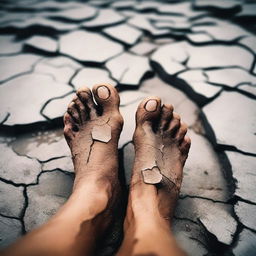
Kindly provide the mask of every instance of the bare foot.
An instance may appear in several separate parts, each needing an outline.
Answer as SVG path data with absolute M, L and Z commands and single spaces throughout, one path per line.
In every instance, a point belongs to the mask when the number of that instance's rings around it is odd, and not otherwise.
M 161 106 L 161 100 L 155 97 L 151 97 L 141 102 L 136 113 L 136 129 L 134 135 L 135 157 L 128 204 L 124 227 L 124 241 L 117 255 L 121 256 L 136 255 L 156 255 L 167 256 L 171 255 L 184 256 L 185 254 L 179 247 L 171 231 L 171 223 L 182 180 L 183 167 L 187 158 L 190 145 L 190 139 L 186 137 L 187 127 L 184 123 L 180 122 L 180 118 L 173 110 L 172 105 L 165 105 Z
M 49 221 L 42 226 L 30 232 L 5 251 L 5 255 L 71 255 L 95 255 L 95 251 L 99 248 L 99 240 L 113 219 L 113 209 L 119 196 L 118 169 L 118 156 L 117 151 L 118 139 L 122 128 L 123 120 L 119 112 L 119 97 L 117 92 L 111 85 L 96 85 L 93 89 L 93 93 L 87 88 L 81 88 L 70 104 L 64 118 L 65 127 L 64 134 L 71 150 L 76 175 L 74 184 L 73 191 L 67 201 Z M 93 94 L 97 104 L 93 102 Z
M 180 119 L 179 115 L 173 112 L 173 105 L 165 105 L 161 106 L 161 101 L 157 98 L 151 97 L 143 101 L 139 106 L 136 115 L 136 129 L 134 135 L 134 144 L 136 153 L 132 179 L 131 184 L 131 205 L 134 210 L 141 209 L 141 204 L 145 203 L 144 208 L 149 212 L 156 211 L 163 219 L 171 220 L 180 189 L 182 180 L 183 171 L 183 167 L 187 158 L 190 146 L 190 139 L 185 135 L 187 131 L 187 127 Z M 143 203 L 139 200 L 142 199 Z
M 94 201 L 92 209 L 87 209 L 95 214 L 110 211 L 115 203 L 119 193 L 118 170 L 118 141 L 123 123 L 123 119 L 119 112 L 119 96 L 115 88 L 110 85 L 94 85 L 92 92 L 85 87 L 78 90 L 77 94 L 69 105 L 67 112 L 64 116 L 64 134 L 71 151 L 76 175 L 74 185 L 74 191 L 84 189 L 89 193 Z M 94 103 L 93 96 L 97 104 Z

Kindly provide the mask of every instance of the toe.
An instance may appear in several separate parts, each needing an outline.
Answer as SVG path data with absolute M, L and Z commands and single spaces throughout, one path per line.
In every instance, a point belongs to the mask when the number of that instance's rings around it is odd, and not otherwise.
M 175 137 L 176 134 L 180 127 L 180 117 L 177 113 L 173 112 L 173 116 L 169 124 L 168 131 L 171 135 L 171 136 Z
M 159 130 L 162 131 L 166 130 L 167 129 L 173 114 L 173 106 L 170 104 L 164 104 L 162 108 L 161 115 L 161 117 L 159 125 Z
M 157 97 L 151 97 L 144 99 L 139 105 L 136 114 L 136 125 L 138 126 L 142 126 L 143 124 L 147 124 L 154 125 L 151 123 L 159 119 L 160 114 L 161 110 L 161 99 Z
M 63 119 L 65 127 L 66 126 L 70 126 L 72 128 L 76 126 L 76 123 L 75 122 L 69 113 L 66 112 L 64 115 Z
M 175 136 L 175 137 L 177 140 L 177 141 L 181 143 L 183 141 L 184 137 L 185 136 L 187 132 L 187 128 L 188 128 L 186 124 L 184 122 L 180 122 L 180 127 L 177 132 Z
M 73 138 L 74 134 L 74 132 L 78 131 L 78 127 L 76 123 L 75 123 L 73 119 L 70 115 L 70 114 L 66 112 L 64 115 L 63 122 L 64 120 L 64 135 L 67 141 L 69 141 Z
M 94 85 L 92 90 L 96 101 L 99 106 L 101 107 L 102 113 L 103 114 L 107 113 L 108 112 L 119 111 L 119 107 L 120 101 L 119 95 L 117 91 L 112 85 L 108 84 L 97 84 L 99 85 Z
M 191 144 L 191 139 L 187 136 L 186 135 L 180 145 L 180 149 L 183 154 L 187 155 L 189 151 Z
M 77 95 L 77 96 L 83 104 L 87 112 L 87 120 L 88 118 L 95 119 L 97 117 L 96 110 L 96 104 L 94 103 L 92 94 L 89 88 L 85 87 L 82 87 L 78 89 L 76 93 Z
M 78 111 L 77 111 L 75 103 L 72 101 L 68 106 L 67 112 L 68 112 L 74 121 L 75 123 L 80 124 L 80 117 Z
M 80 119 L 83 124 L 89 117 L 88 111 L 85 106 L 82 102 L 78 96 L 76 96 L 73 99 L 74 104 L 75 102 L 75 106 L 78 112 L 79 116 Z

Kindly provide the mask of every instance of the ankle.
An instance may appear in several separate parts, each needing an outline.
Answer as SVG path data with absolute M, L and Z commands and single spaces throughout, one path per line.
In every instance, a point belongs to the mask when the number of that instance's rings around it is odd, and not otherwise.
M 88 177 L 85 182 L 84 178 L 75 179 L 73 190 L 70 200 L 71 200 L 80 204 L 80 208 L 90 214 L 89 218 L 92 219 L 96 216 L 103 213 L 108 207 L 109 202 L 113 194 L 113 190 L 112 185 L 110 181 L 106 179 L 94 179 Z
M 161 227 L 169 231 L 170 229 L 171 224 L 171 220 L 169 218 L 165 218 L 163 217 L 158 209 L 152 205 L 152 208 L 148 208 L 143 206 L 143 204 L 139 207 L 134 207 L 129 205 L 124 223 L 124 231 L 134 229 L 134 227 L 138 227 L 141 229 L 147 231 L 145 232 L 150 232 L 156 229 Z
M 149 216 L 150 215 L 146 215 L 142 216 L 142 215 L 129 220 L 128 222 L 127 218 L 124 223 L 124 237 L 133 235 L 138 239 L 142 239 L 148 236 L 149 233 L 151 237 L 157 237 L 159 232 L 162 233 L 166 234 L 167 237 L 169 235 L 171 231 L 171 227 L 169 222 L 160 217 L 157 217 L 153 215 Z
M 91 173 L 87 173 L 85 176 L 82 172 L 76 174 L 73 187 L 73 192 L 75 192 L 77 190 L 88 190 L 94 192 L 96 196 L 98 194 L 96 193 L 101 193 L 101 192 L 109 194 L 109 198 L 111 196 L 112 188 L 113 187 L 112 183 L 113 178 L 101 175 L 95 175 L 95 173 L 93 170 Z

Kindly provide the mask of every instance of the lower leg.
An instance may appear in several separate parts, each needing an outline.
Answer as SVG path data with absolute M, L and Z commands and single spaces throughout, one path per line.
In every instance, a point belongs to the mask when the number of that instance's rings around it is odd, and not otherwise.
M 152 187 L 143 188 L 144 184 L 139 186 L 145 191 L 135 191 L 138 188 L 134 188 L 133 192 L 130 193 L 130 196 L 124 228 L 124 241 L 117 256 L 132 255 L 145 255 L 149 256 L 162 255 L 170 256 L 171 255 L 180 256 L 185 254 L 178 245 L 171 231 L 171 219 L 168 219 L 162 216 L 157 201 L 158 201 L 156 188 Z M 150 187 L 154 185 L 146 185 Z
M 2 255 L 13 256 L 36 256 L 45 255 L 49 256 L 68 255 L 76 256 L 83 255 L 93 255 L 97 240 L 99 239 L 109 225 L 112 219 L 111 212 L 116 203 L 119 196 L 120 188 L 118 181 L 118 152 L 117 148 L 119 136 L 122 128 L 122 118 L 118 110 L 119 102 L 119 97 L 115 89 L 112 86 L 107 85 L 103 86 L 95 86 L 93 90 L 94 97 L 98 105 L 94 104 L 92 92 L 87 88 L 83 88 L 77 92 L 77 96 L 72 101 L 64 118 L 65 127 L 64 134 L 71 150 L 76 175 L 72 194 L 68 200 L 53 218 L 41 227 L 27 234 L 13 245 L 5 250 Z M 108 133 L 102 137 L 102 134 L 108 129 Z
M 53 218 L 41 227 L 29 233 L 19 240 L 13 245 L 4 251 L 2 255 L 9 255 L 13 256 L 17 255 L 22 256 L 22 255 L 27 256 L 33 255 L 37 256 L 44 255 L 91 255 L 94 249 L 96 240 L 100 237 L 102 230 L 106 230 L 104 219 L 102 216 L 106 213 L 108 198 L 110 197 L 107 186 L 103 189 L 99 182 L 100 189 L 87 187 L 85 188 L 75 188 L 72 194 L 66 203 Z M 93 185 L 99 181 L 91 181 Z
M 137 111 L 136 118 L 137 125 L 134 136 L 135 156 L 135 160 L 130 188 L 129 200 L 124 228 L 124 240 L 119 252 L 118 256 L 129 255 L 164 255 L 168 256 L 173 255 L 186 255 L 179 247 L 171 231 L 171 223 L 181 183 L 183 166 L 187 157 L 190 144 L 189 138 L 184 136 L 187 130 L 185 125 L 181 123 L 178 115 L 174 113 L 171 105 L 165 105 L 161 107 L 160 99 L 154 98 L 150 100 L 146 100 L 141 103 Z

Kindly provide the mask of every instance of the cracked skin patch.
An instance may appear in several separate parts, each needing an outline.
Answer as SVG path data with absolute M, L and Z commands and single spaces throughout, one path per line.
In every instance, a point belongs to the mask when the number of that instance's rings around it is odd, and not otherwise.
M 165 174 L 161 172 L 160 168 L 157 166 L 153 166 L 152 168 L 148 168 L 141 171 L 144 183 L 154 185 L 162 184 L 163 186 L 164 184 L 167 185 L 171 190 L 175 185 L 177 188 L 177 185 L 174 180 L 169 177 L 165 176 Z
M 106 143 L 110 141 L 111 139 L 111 127 L 107 123 L 105 124 L 100 126 L 98 125 L 93 127 L 91 134 L 92 134 L 92 139 L 98 141 Z
M 151 184 L 155 185 L 159 184 L 166 185 L 171 189 L 174 185 L 179 191 L 181 184 L 181 180 L 178 176 L 177 173 L 170 167 L 175 163 L 169 164 L 165 161 L 168 159 L 164 156 L 169 156 L 168 148 L 167 148 L 161 143 L 160 143 L 156 146 L 148 144 L 148 146 L 155 148 L 157 153 L 153 159 L 150 165 L 144 165 L 141 171 L 142 176 L 143 180 L 146 184 Z M 161 140 L 161 136 L 160 135 L 159 140 Z M 160 181 L 160 177 L 161 175 L 161 179 Z
M 82 148 L 75 145 L 78 143 L 79 139 L 75 143 L 72 156 L 74 160 L 81 152 L 82 151 L 87 163 L 90 161 L 91 153 L 94 147 L 94 143 L 96 142 L 100 142 L 107 143 L 111 140 L 112 136 L 111 131 L 112 133 L 112 128 L 110 127 L 112 126 L 107 123 L 111 120 L 109 119 L 105 119 L 101 120 L 95 119 L 87 123 L 86 128 L 82 133 L 82 137 L 79 138 L 87 142 L 82 144 Z M 90 145 L 90 147 L 87 146 Z M 81 130 L 83 129 L 82 127 Z
M 157 184 L 161 182 L 162 182 L 163 178 L 163 176 L 160 170 L 157 166 L 152 167 L 154 168 L 142 170 L 142 174 L 144 182 L 147 184 Z

